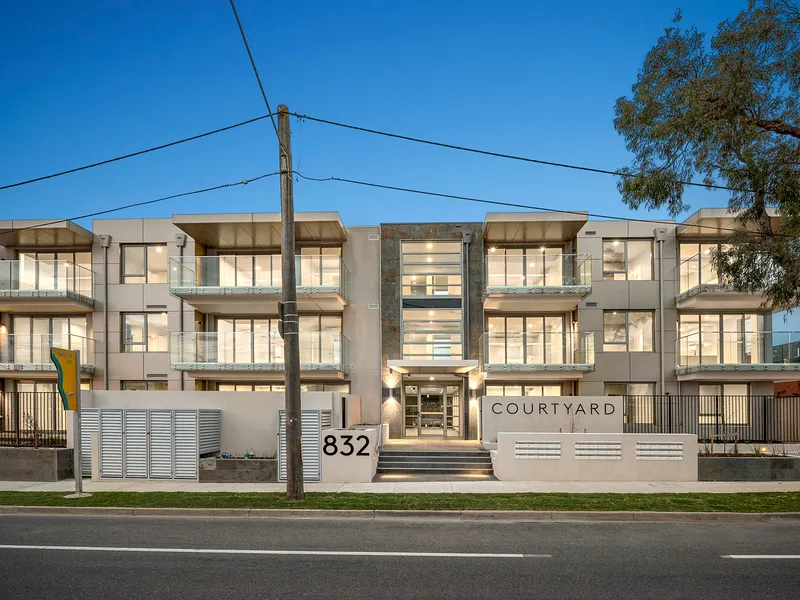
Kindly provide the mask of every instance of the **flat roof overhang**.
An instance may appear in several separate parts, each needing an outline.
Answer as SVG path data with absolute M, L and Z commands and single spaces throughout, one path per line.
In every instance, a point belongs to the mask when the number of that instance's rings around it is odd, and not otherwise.
M 753 294 L 734 291 L 731 287 L 712 284 L 702 284 L 679 294 L 676 299 L 676 308 L 685 310 L 690 309 L 702 310 L 709 309 L 718 309 L 723 306 L 725 309 L 764 310 L 765 296 L 759 293 Z M 765 308 L 771 308 L 768 304 Z
M 741 225 L 736 222 L 736 215 L 725 208 L 705 208 L 697 211 L 685 219 L 682 223 L 678 224 L 677 233 L 678 237 L 695 238 L 717 238 L 726 237 L 732 233 L 727 229 L 742 230 Z M 773 229 L 778 230 L 780 219 L 775 208 L 767 208 L 767 213 L 770 218 Z
M 9 220 L 0 222 L 0 246 L 11 248 L 62 248 L 91 247 L 94 240 L 94 234 L 82 227 L 68 220 L 55 223 L 50 220 Z
M 548 381 L 581 380 L 584 374 L 595 370 L 593 364 L 562 364 L 542 365 L 488 364 L 484 365 L 485 381 L 492 381 L 510 380 L 517 381 Z
M 282 298 L 281 287 L 262 288 L 256 287 L 245 288 L 239 287 L 170 287 L 170 293 L 185 300 L 188 304 L 206 314 L 269 316 L 278 315 L 278 303 Z M 330 288 L 316 288 L 298 287 L 297 292 L 298 310 L 302 312 L 341 312 L 348 302 L 340 293 Z
M 386 361 L 388 368 L 399 373 L 414 375 L 421 375 L 466 374 L 478 367 L 478 360 L 393 360 Z
M 0 363 L 0 378 L 10 378 L 15 379 L 20 378 L 53 379 L 57 379 L 57 372 L 53 364 L 25 363 Z M 82 364 L 80 367 L 82 379 L 90 378 L 95 370 L 95 366 Z
M 562 242 L 574 239 L 580 230 L 588 221 L 588 214 L 584 213 L 549 212 L 505 212 L 503 213 L 487 213 L 483 228 L 484 239 L 486 243 L 513 244 L 521 244 L 551 242 Z
M 677 381 L 710 381 L 717 382 L 721 380 L 729 382 L 738 381 L 780 382 L 797 380 L 800 376 L 800 363 L 763 363 L 759 364 L 713 364 L 676 367 Z
M 532 310 L 548 312 L 557 311 L 570 311 L 575 309 L 583 298 L 591 294 L 591 285 L 584 286 L 562 286 L 524 287 L 487 287 L 484 299 L 484 309 L 488 311 L 528 312 Z
M 172 363 L 171 367 L 176 370 L 186 372 L 196 379 L 205 380 L 217 380 L 280 383 L 285 381 L 284 364 L 274 363 Z M 346 369 L 340 366 L 332 365 L 314 365 L 312 369 L 301 363 L 300 368 L 301 378 L 305 381 L 317 381 L 344 380 L 346 373 Z
M 173 216 L 173 224 L 183 231 L 198 243 L 208 248 L 225 249 L 280 248 L 282 231 L 280 213 L 246 213 L 242 214 L 185 214 Z M 341 244 L 347 240 L 346 231 L 337 212 L 297 212 L 295 216 L 295 235 L 297 244 L 313 243 L 328 244 Z
M 94 304 L 92 299 L 74 293 L 61 290 L 0 290 L 0 312 L 11 313 L 40 314 L 49 313 L 80 314 L 92 312 Z

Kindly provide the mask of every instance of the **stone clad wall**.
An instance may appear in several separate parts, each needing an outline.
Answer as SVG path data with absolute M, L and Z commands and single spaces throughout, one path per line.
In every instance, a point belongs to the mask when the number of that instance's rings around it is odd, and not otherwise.
M 698 475 L 699 481 L 800 481 L 800 458 L 790 457 L 699 457 Z
M 199 468 L 199 483 L 245 483 L 268 482 L 277 482 L 277 459 L 229 459 L 201 458 Z
M 74 450 L 65 448 L 20 448 L 0 447 L 0 480 L 15 481 L 56 481 L 73 477 Z

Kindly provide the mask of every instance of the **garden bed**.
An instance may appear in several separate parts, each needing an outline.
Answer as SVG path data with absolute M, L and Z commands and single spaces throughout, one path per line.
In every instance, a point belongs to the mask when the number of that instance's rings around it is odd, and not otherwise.
M 800 481 L 800 457 L 776 456 L 746 456 L 713 455 L 698 457 L 698 481 Z
M 271 458 L 215 458 L 201 458 L 199 468 L 199 483 L 252 483 L 277 482 L 277 459 Z

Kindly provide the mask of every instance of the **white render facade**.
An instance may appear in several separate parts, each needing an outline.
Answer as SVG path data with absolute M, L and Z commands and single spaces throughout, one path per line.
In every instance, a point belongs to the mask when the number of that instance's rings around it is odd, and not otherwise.
M 575 213 L 488 213 L 484 223 L 446 224 L 386 224 L 369 227 L 345 227 L 337 213 L 297 213 L 296 226 L 302 386 L 305 391 L 334 391 L 360 396 L 363 423 L 389 423 L 392 437 L 438 436 L 460 439 L 478 439 L 479 396 L 717 395 L 772 396 L 775 382 L 797 379 L 800 365 L 778 355 L 773 348 L 797 340 L 796 334 L 772 333 L 772 312 L 760 295 L 740 294 L 718 285 L 708 258 L 727 228 L 735 226 L 725 209 L 702 209 L 681 223 L 594 221 Z M 175 215 L 171 218 L 95 220 L 91 232 L 70 222 L 46 225 L 33 221 L 0 221 L 0 264 L 0 391 L 51 391 L 56 375 L 49 362 L 49 346 L 68 346 L 82 351 L 84 388 L 98 390 L 282 391 L 283 379 L 282 343 L 276 328 L 280 295 L 280 217 L 274 213 Z

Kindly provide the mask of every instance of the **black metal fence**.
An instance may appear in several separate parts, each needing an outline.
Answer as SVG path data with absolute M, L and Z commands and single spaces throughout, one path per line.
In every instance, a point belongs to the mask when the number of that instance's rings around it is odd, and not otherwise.
M 39 447 L 66 447 L 67 437 L 66 431 L 67 415 L 58 393 L 44 392 L 0 392 L 0 446 Z
M 695 433 L 700 441 L 719 441 L 795 443 L 800 442 L 800 397 L 754 396 L 647 395 L 643 396 L 624 396 L 624 433 Z

